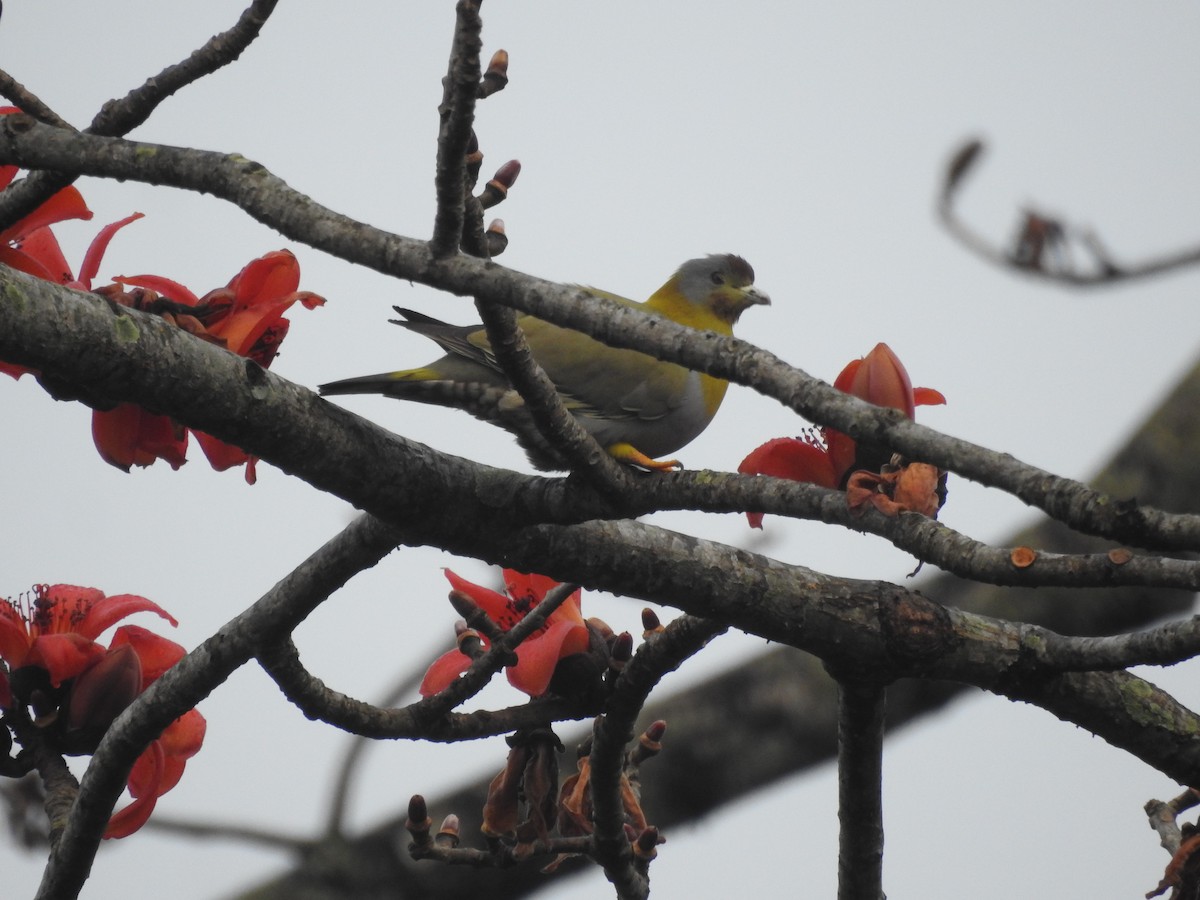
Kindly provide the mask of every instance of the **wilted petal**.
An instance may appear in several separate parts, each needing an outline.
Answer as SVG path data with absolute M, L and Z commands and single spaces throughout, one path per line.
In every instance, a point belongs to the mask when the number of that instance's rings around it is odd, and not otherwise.
M 93 733 L 98 737 L 137 696 L 142 689 L 142 669 L 133 647 L 123 646 L 111 649 L 103 658 L 80 675 L 71 687 L 68 703 L 67 726 L 69 730 Z
M 510 749 L 504 769 L 491 781 L 486 798 L 481 829 L 484 834 L 492 837 L 515 833 L 519 818 L 519 800 L 521 779 L 530 753 L 525 746 L 517 746 Z

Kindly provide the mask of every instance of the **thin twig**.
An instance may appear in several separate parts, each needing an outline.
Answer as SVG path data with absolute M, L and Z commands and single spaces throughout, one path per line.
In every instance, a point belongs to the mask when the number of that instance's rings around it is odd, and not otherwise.
M 478 300 L 476 306 L 487 330 L 489 342 L 498 363 L 521 398 L 537 430 L 548 446 L 548 451 L 563 458 L 571 471 L 581 474 L 589 484 L 606 493 L 621 492 L 634 486 L 631 475 L 616 462 L 566 409 L 556 387 L 537 363 L 522 332 L 518 327 L 516 314 L 509 308 Z
M 26 113 L 52 126 L 71 129 L 73 127 L 36 95 L 6 71 L 0 69 L 0 96 L 4 96 L 14 105 Z
M 351 736 L 350 743 L 337 769 L 326 821 L 325 832 L 328 837 L 343 837 L 348 805 L 354 782 L 359 770 L 359 764 L 366 751 L 374 743 L 367 738 L 357 734 Z M 378 709 L 393 707 L 416 690 L 422 678 L 422 669 L 418 667 L 403 674 L 375 705 Z
M 477 3 L 472 0 L 459 0 L 456 9 L 456 25 L 447 74 L 443 80 L 444 100 L 439 110 L 441 123 L 438 139 L 435 183 L 437 205 L 430 248 L 435 260 L 456 254 L 463 236 L 464 202 L 471 189 L 467 182 L 466 154 L 472 132 L 475 102 L 478 95 L 481 76 L 480 52 L 482 23 Z
M 634 724 L 650 692 L 662 678 L 700 650 L 715 636 L 727 630 L 727 626 L 715 621 L 685 615 L 674 620 L 661 632 L 642 645 L 617 678 L 604 715 L 596 720 L 590 757 L 594 834 L 594 855 L 623 900 L 634 900 L 648 895 L 649 885 L 645 862 L 635 859 L 624 830 L 625 819 L 621 788 L 625 745 L 634 737 Z
M 1168 802 L 1153 799 L 1147 802 L 1144 807 L 1150 826 L 1159 833 L 1161 846 L 1173 855 L 1179 850 L 1182 842 L 1182 832 L 1178 822 L 1178 816 L 1183 812 L 1200 804 L 1200 796 L 1195 789 L 1190 788 Z
M 156 813 L 146 824 L 146 829 L 191 839 L 211 839 L 235 841 L 240 844 L 285 850 L 300 855 L 307 853 L 320 846 L 320 840 L 288 835 L 272 830 L 253 828 L 240 823 L 223 823 L 195 821 L 173 818 Z
M 1070 287 L 1083 288 L 1112 285 L 1159 275 L 1200 263 L 1200 247 L 1187 248 L 1131 264 L 1116 264 L 1095 233 L 1071 228 L 1058 220 L 1029 211 L 1025 212 L 1024 236 L 1034 229 L 1050 233 L 1049 245 L 1044 252 L 1022 253 L 1019 236 L 1017 249 L 1007 249 L 993 243 L 960 216 L 955 204 L 961 186 L 975 166 L 983 150 L 982 141 L 970 140 L 952 157 L 936 207 L 938 215 L 949 234 L 977 256 L 1000 268 Z M 1060 256 L 1053 251 L 1064 249 L 1073 237 L 1074 244 L 1086 250 L 1094 265 L 1092 269 L 1080 269 L 1067 258 L 1052 266 L 1049 258 Z
M 578 587 L 565 583 L 549 591 L 545 598 L 499 639 L 459 677 L 441 692 L 399 709 L 381 709 L 333 690 L 302 667 L 294 643 L 288 638 L 260 649 L 258 661 L 287 697 L 309 717 L 366 737 L 453 741 L 494 735 L 543 724 L 552 719 L 580 718 L 593 711 L 580 704 L 553 699 L 472 715 L 449 716 L 450 710 L 479 692 L 499 669 L 507 665 L 519 644 L 544 624 L 546 620 Z
M 121 99 L 106 102 L 84 133 L 113 137 L 123 135 L 145 122 L 158 105 L 184 87 L 235 61 L 258 35 L 279 0 L 254 0 L 230 29 L 211 38 L 182 62 L 169 66 Z M 61 170 L 33 172 L 0 194 L 0 227 L 16 221 L 31 212 L 56 192 L 75 180 L 79 173 Z M 21 98 L 35 106 L 26 112 L 59 127 L 71 127 L 30 94 L 24 91 Z M 22 87 L 10 79 L 9 87 Z

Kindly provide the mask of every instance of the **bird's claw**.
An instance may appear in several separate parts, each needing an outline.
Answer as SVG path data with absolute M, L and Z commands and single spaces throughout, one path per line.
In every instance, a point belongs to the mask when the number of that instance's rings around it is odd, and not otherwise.
M 647 456 L 628 443 L 618 443 L 607 448 L 609 454 L 620 462 L 640 467 L 652 471 L 670 471 L 683 468 L 682 464 L 678 459 L 656 460 Z

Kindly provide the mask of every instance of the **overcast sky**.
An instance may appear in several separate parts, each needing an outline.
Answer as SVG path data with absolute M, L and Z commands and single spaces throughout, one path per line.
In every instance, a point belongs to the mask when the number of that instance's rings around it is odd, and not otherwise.
M 932 209 L 944 161 L 967 136 L 984 136 L 991 148 L 963 195 L 963 213 L 997 241 L 1012 233 L 1018 208 L 1031 203 L 1097 229 L 1120 261 L 1200 241 L 1196 86 L 1200 81 L 1200 6 L 1180 3 L 774 3 L 525 1 L 485 3 L 485 55 L 504 47 L 511 54 L 509 89 L 481 104 L 477 125 L 487 174 L 512 157 L 525 168 L 500 214 L 511 238 L 504 265 L 644 299 L 684 260 L 713 251 L 742 253 L 775 304 L 748 312 L 738 334 L 829 380 L 850 360 L 887 340 L 918 383 L 941 389 L 949 405 L 920 411 L 923 422 L 1067 476 L 1086 478 L 1116 449 L 1195 357 L 1197 272 L 1095 293 L 1072 293 L 987 267 L 938 228 Z M 191 647 L 255 599 L 351 518 L 349 506 L 263 464 L 256 487 L 210 470 L 199 453 L 177 474 L 162 464 L 128 476 L 103 464 L 91 446 L 87 408 L 52 401 L 28 378 L 0 383 L 5 436 L 0 448 L 0 594 L 14 595 L 39 582 L 78 583 L 149 596 L 180 618 L 177 640 Z M 885 760 L 886 886 L 890 898 L 1139 896 L 1154 886 L 1167 860 L 1140 812 L 1145 799 L 1177 794 L 1176 786 L 1123 753 L 1037 709 L 981 695 L 890 740 Z M 431 233 L 436 112 L 453 23 L 453 3 L 285 1 L 241 61 L 170 99 L 133 138 L 243 153 L 337 211 L 418 239 Z M 115 275 L 165 274 L 201 293 L 223 284 L 251 258 L 287 246 L 299 255 L 305 287 L 329 298 L 324 309 L 298 312 L 275 371 L 304 385 L 422 363 L 433 357 L 428 343 L 385 323 L 393 303 L 465 323 L 470 302 L 389 280 L 290 243 L 223 202 L 179 191 L 80 180 L 96 219 L 58 230 L 74 264 L 99 226 L 139 210 L 147 215 L 114 240 L 98 284 Z M 244 2 L 8 0 L 0 24 L 0 64 L 75 125 L 234 22 Z M 245 669 L 203 704 L 209 736 L 178 788 L 160 802 L 161 813 L 316 833 L 345 737 L 304 720 L 255 669 Z M 830 768 L 777 785 L 691 830 L 673 830 L 652 869 L 655 896 L 834 895 L 837 794 Z M 330 685 L 366 700 L 449 645 L 453 620 L 440 567 L 486 581 L 488 567 L 430 550 L 402 549 L 337 595 L 296 633 L 305 662 Z M 194 846 L 147 832 L 103 848 L 84 896 L 162 897 L 150 873 L 188 873 L 171 886 L 179 900 L 211 900 L 285 867 L 288 859 L 219 842 Z M 418 792 L 428 794 L 500 766 L 506 749 L 500 739 L 451 747 L 391 743 L 372 749 L 352 809 L 354 825 L 365 828 Z M 837 574 L 903 580 L 913 561 L 877 539 L 768 518 L 766 553 Z M 344 405 L 386 427 L 449 452 L 525 470 L 524 457 L 506 435 L 456 414 L 377 398 L 346 398 Z M 690 468 L 731 468 L 759 442 L 803 428 L 795 415 L 743 388 L 732 389 L 713 427 L 679 455 Z M 1030 516 L 1018 502 L 953 479 L 944 522 L 982 540 L 999 540 Z M 731 634 L 684 667 L 668 688 L 707 676 L 762 649 L 762 640 Z M 753 539 L 741 516 L 655 516 L 670 527 L 744 546 Z M 43 862 L 0 844 L 6 896 L 32 896 Z M 636 632 L 639 602 L 585 596 L 585 613 Z M 1151 676 L 1195 707 L 1195 665 Z M 554 892 L 572 900 L 612 896 L 599 870 Z M 500 686 L 486 696 L 504 704 L 517 698 Z

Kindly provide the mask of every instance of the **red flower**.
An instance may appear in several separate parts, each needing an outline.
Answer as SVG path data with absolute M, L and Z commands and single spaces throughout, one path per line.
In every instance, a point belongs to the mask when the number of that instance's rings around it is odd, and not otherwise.
M 0 231 L 0 263 L 42 279 L 65 283 L 71 279 L 62 278 L 64 270 L 70 275 L 60 249 L 48 226 L 69 219 L 90 220 L 93 215 L 78 190 L 72 185 L 58 191 L 28 215 Z M 6 189 L 16 177 L 19 168 L 9 165 L 0 167 L 0 190 Z M 32 370 L 13 364 L 0 362 L 0 371 L 16 378 Z M 19 108 L 0 106 L 0 115 L 19 113 Z
M 311 309 L 325 302 L 315 293 L 299 290 L 300 266 L 289 250 L 270 252 L 246 265 L 227 285 L 200 298 L 178 282 L 154 274 L 115 279 L 116 283 L 142 288 L 128 293 L 115 285 L 97 290 L 111 301 L 159 314 L 186 330 L 267 367 L 275 357 L 290 325 L 284 314 L 296 301 Z M 71 218 L 89 219 L 93 216 L 75 187 L 64 188 L 28 216 L 0 232 L 0 262 L 40 278 L 83 290 L 90 290 L 104 253 L 116 232 L 143 215 L 139 212 L 104 227 L 89 246 L 77 277 L 73 274 L 49 225 Z M 127 471 L 133 466 L 147 466 L 162 458 L 176 470 L 186 461 L 188 431 L 169 417 L 151 413 L 132 403 L 93 412 L 92 430 L 95 447 L 106 462 Z M 201 432 L 194 433 L 214 469 L 220 471 L 245 463 L 247 481 L 254 484 L 256 457 Z M 0 362 L 0 371 L 16 378 L 32 370 L 15 364 Z M 0 166 L 0 190 L 8 186 L 18 171 L 14 166 Z M 20 112 L 14 107 L 4 107 L 0 114 Z
M 864 468 L 877 472 L 890 460 L 890 452 L 868 447 L 860 447 L 850 436 L 831 428 L 823 428 L 819 437 L 813 433 L 800 438 L 775 438 L 756 448 L 740 463 L 738 471 L 744 474 L 763 474 L 811 483 L 834 489 L 842 487 L 851 470 Z M 909 418 L 915 418 L 915 406 L 945 404 L 945 397 L 939 392 L 929 388 L 913 388 L 907 370 L 886 343 L 879 343 L 867 356 L 849 363 L 834 382 L 835 387 L 875 405 L 901 410 Z M 763 515 L 759 513 L 747 513 L 751 527 L 761 528 Z
M 183 647 L 137 625 L 118 627 L 108 649 L 95 640 L 101 633 L 119 621 L 136 612 L 153 612 L 175 625 L 177 621 L 156 604 L 143 597 L 127 594 L 108 597 L 95 588 L 59 584 L 34 586 L 35 598 L 29 607 L 0 601 L 0 656 L 8 665 L 9 675 L 0 674 L 0 705 L 9 708 L 19 705 L 32 707 L 49 740 L 56 740 L 62 753 L 91 753 L 104 732 L 129 703 L 186 653 Z M 186 760 L 200 750 L 206 725 L 201 714 L 193 709 L 169 725 L 135 762 L 127 784 L 134 801 L 111 818 L 105 837 L 123 837 L 136 831 L 149 817 L 159 796 L 173 788 L 182 774 Z
M 549 616 L 541 628 L 520 644 L 516 649 L 517 663 L 506 670 L 510 684 L 533 697 L 546 693 L 559 660 L 589 651 L 591 639 L 587 624 L 581 614 L 581 592 L 577 590 Z M 503 572 L 507 596 L 467 581 L 447 569 L 445 573 L 455 590 L 464 594 L 504 631 L 510 630 L 559 583 L 542 575 L 527 575 L 508 568 Z M 446 688 L 471 665 L 472 659 L 456 648 L 442 655 L 428 669 L 420 687 L 421 696 L 429 696 Z
M 90 220 L 93 216 L 78 190 L 71 185 L 58 191 L 28 215 L 0 231 L 0 263 L 46 280 L 59 281 L 61 272 L 57 264 L 62 258 L 60 250 L 55 260 L 52 250 L 48 253 L 44 241 L 47 226 L 69 219 Z M 0 190 L 6 189 L 14 179 L 18 171 L 17 166 L 0 166 Z M 0 107 L 0 115 L 20 113 L 18 107 Z
M 246 265 L 224 288 L 215 289 L 200 299 L 182 284 L 160 276 L 145 275 L 113 279 L 120 284 L 143 288 L 177 305 L 173 317 L 179 325 L 187 317 L 187 329 L 267 368 L 274 359 L 291 323 L 282 316 L 297 301 L 309 310 L 325 303 L 323 298 L 311 292 L 298 290 L 300 278 L 299 262 L 288 250 L 270 252 Z M 138 452 L 155 455 L 155 440 L 129 423 L 102 420 L 109 413 L 97 413 L 92 425 L 98 448 L 105 459 L 127 470 L 131 464 L 146 465 L 135 457 Z M 246 463 L 246 481 L 254 484 L 256 457 L 197 430 L 194 434 L 213 468 L 220 471 Z M 134 305 L 148 302 L 141 293 L 113 295 L 119 301 L 131 299 Z

